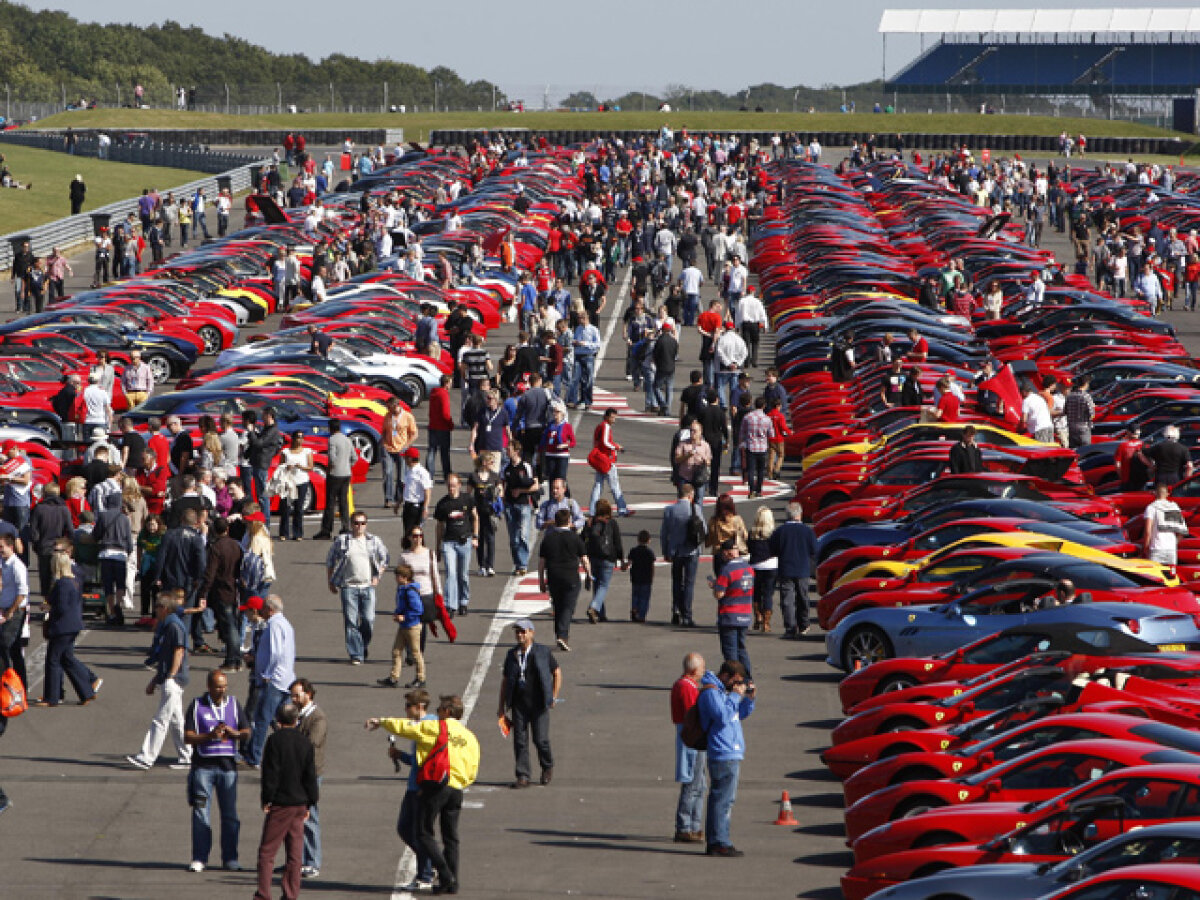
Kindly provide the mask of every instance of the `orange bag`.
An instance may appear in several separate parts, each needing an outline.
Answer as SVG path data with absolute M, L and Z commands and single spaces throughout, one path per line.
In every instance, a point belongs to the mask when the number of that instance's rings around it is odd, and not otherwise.
M 14 669 L 10 667 L 0 677 L 0 715 L 9 718 L 17 716 L 26 711 L 28 707 L 25 688 L 20 678 Z

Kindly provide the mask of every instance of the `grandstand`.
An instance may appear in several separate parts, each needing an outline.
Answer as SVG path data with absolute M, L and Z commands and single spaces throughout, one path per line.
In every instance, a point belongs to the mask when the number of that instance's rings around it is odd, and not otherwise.
M 878 26 L 885 43 L 889 34 L 936 36 L 936 42 L 885 83 L 886 90 L 900 94 L 947 94 L 976 97 L 1008 94 L 1068 96 L 1161 98 L 1180 94 L 1193 95 L 1200 83 L 1200 9 L 1162 8 L 1154 9 L 886 10 Z

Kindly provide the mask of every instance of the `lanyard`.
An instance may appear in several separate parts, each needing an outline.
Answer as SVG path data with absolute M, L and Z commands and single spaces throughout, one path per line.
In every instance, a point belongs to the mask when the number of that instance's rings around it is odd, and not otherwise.
M 528 650 L 519 652 L 517 658 L 520 672 L 519 677 L 519 682 L 524 685 L 526 678 L 526 670 L 528 658 Z

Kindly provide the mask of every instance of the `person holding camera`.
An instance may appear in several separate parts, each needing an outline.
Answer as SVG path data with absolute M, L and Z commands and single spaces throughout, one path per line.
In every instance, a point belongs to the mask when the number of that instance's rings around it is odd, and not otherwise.
M 188 795 L 192 810 L 192 854 L 189 872 L 202 872 L 207 865 L 212 843 L 211 802 L 214 794 L 221 807 L 221 858 L 225 870 L 239 871 L 238 846 L 240 823 L 237 812 L 237 789 L 238 775 L 236 762 L 237 742 L 249 738 L 250 728 L 238 699 L 228 695 L 226 674 L 217 668 L 208 674 L 206 693 L 192 701 L 185 715 L 184 741 L 193 748 L 188 784 Z
M 707 738 L 707 762 L 710 787 L 707 800 L 705 831 L 706 855 L 727 858 L 744 856 L 743 851 L 736 849 L 730 842 L 731 815 L 737 792 L 741 763 L 745 753 L 745 742 L 741 722 L 754 711 L 756 690 L 744 665 L 737 660 L 726 660 L 717 673 L 707 672 L 701 681 L 698 703 L 700 724 Z

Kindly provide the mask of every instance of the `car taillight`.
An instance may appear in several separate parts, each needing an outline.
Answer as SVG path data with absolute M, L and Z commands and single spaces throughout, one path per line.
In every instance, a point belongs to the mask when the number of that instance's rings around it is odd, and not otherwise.
M 1192 620 L 1195 626 L 1200 630 L 1200 613 L 1191 615 Z
M 1132 634 L 1139 634 L 1141 629 L 1139 620 L 1135 619 L 1128 619 L 1124 621 Z

